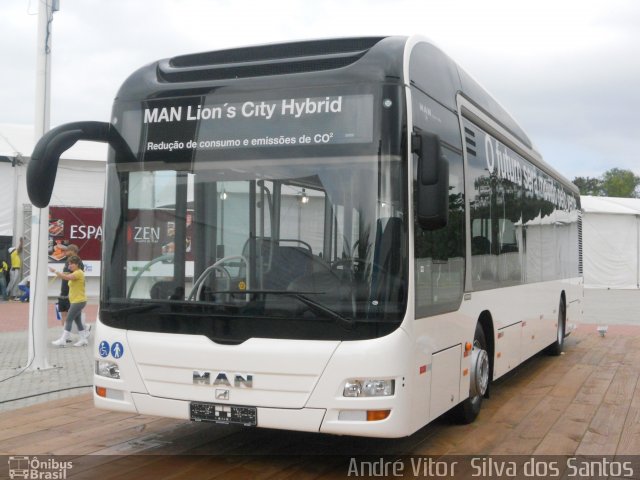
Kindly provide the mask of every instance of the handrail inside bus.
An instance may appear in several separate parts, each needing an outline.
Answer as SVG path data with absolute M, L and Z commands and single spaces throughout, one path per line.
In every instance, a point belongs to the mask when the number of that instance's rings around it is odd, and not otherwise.
M 151 266 L 157 263 L 165 261 L 172 263 L 174 259 L 174 253 L 164 254 L 160 256 L 153 259 L 145 264 L 138 272 L 134 278 L 128 290 L 126 298 L 131 298 L 132 293 L 135 286 L 137 282 L 145 271 L 148 271 Z
M 247 282 L 246 290 L 250 290 L 249 281 L 249 264 L 246 258 L 242 255 L 233 255 L 222 258 L 213 264 L 205 269 L 193 285 L 192 290 L 187 299 L 190 300 L 199 299 L 201 294 L 205 279 L 209 276 L 212 271 L 217 270 L 223 270 L 230 276 L 226 270 L 221 266 L 225 263 L 231 260 L 237 259 L 245 263 L 247 275 L 246 274 Z M 249 300 L 249 296 L 247 293 L 246 298 L 247 303 Z

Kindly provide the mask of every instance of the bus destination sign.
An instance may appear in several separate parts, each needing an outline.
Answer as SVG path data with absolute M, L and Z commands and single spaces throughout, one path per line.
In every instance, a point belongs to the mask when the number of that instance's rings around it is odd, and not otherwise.
M 371 143 L 373 139 L 373 94 L 355 94 L 351 95 L 333 95 L 318 97 L 303 97 L 223 102 L 217 97 L 193 97 L 178 99 L 166 99 L 143 102 L 142 121 L 146 134 L 141 147 L 145 154 L 154 152 L 198 151 L 253 148 L 284 147 L 314 145 L 351 144 Z

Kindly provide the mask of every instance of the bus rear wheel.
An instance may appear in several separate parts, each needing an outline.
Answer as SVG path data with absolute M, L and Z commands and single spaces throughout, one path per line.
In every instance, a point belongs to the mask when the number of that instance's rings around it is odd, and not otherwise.
M 490 376 L 490 365 L 486 339 L 482 326 L 477 324 L 474 336 L 470 372 L 470 388 L 469 397 L 455 407 L 453 411 L 453 415 L 456 422 L 466 424 L 473 422 L 477 417 L 480 411 L 484 395 L 486 394 L 488 388 Z

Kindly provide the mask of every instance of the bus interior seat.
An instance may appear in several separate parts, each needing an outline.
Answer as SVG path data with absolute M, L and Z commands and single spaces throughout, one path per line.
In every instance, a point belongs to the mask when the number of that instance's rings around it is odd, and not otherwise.
M 306 248 L 295 246 L 275 246 L 270 269 L 265 274 L 265 288 L 277 290 L 286 290 L 291 282 L 300 277 L 305 276 L 312 272 L 313 266 L 313 258 L 311 253 Z
M 263 288 L 269 290 L 287 290 L 295 280 L 312 274 L 314 270 L 314 266 L 317 262 L 309 248 L 297 245 L 281 245 L 280 242 L 293 242 L 293 240 L 276 240 L 269 238 L 256 239 L 256 248 L 260 257 L 262 258 L 261 266 L 263 271 Z M 246 259 L 249 257 L 249 242 L 247 242 L 243 250 Z
M 323 295 L 323 300 L 329 296 L 338 296 L 341 285 L 341 281 L 339 277 L 334 271 L 327 270 L 325 271 L 315 271 L 296 278 L 288 285 L 287 290 L 294 292 L 317 293 Z

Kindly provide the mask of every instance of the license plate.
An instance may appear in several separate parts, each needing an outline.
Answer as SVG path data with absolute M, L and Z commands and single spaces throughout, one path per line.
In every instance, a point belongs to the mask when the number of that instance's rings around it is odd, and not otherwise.
M 202 421 L 224 424 L 238 424 L 246 426 L 257 426 L 257 408 L 253 407 L 230 405 L 217 404 L 200 402 L 190 402 L 190 420 L 199 422 Z

